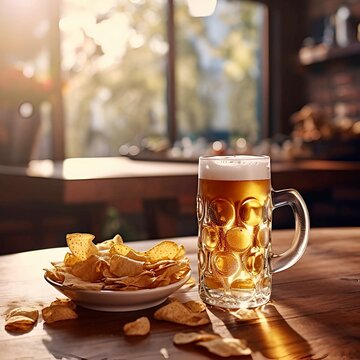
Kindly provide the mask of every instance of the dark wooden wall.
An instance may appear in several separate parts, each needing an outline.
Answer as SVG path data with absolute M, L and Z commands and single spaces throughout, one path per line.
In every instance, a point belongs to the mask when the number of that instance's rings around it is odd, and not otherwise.
M 259 0 L 268 7 L 269 37 L 268 50 L 269 56 L 268 65 L 268 92 L 266 101 L 268 109 L 268 124 L 267 137 L 273 137 L 279 134 L 289 134 L 291 130 L 291 126 L 289 120 L 290 116 L 304 104 L 306 98 L 304 77 L 298 59 L 298 53 L 307 30 L 307 1 L 269 0 Z
M 328 110 L 330 116 L 336 116 L 338 111 L 355 120 L 360 120 L 360 42 L 355 43 L 351 49 L 340 49 L 344 54 L 332 59 L 305 66 L 300 62 L 299 53 L 306 38 L 313 37 L 319 29 L 319 25 L 323 19 L 335 14 L 340 5 L 345 3 L 341 0 L 305 0 L 299 1 L 277 0 L 261 0 L 269 8 L 269 92 L 268 101 L 269 124 L 268 135 L 272 137 L 278 134 L 289 134 L 292 129 L 290 117 L 304 105 L 315 102 Z M 349 2 L 353 17 L 360 19 L 360 1 L 354 0 Z M 338 47 L 334 44 L 336 51 Z
M 307 102 L 314 102 L 321 105 L 329 115 L 333 119 L 339 116 L 345 116 L 355 121 L 360 119 L 360 43 L 355 41 L 346 47 L 339 47 L 334 38 L 334 43 L 332 47 L 336 56 L 327 58 L 323 61 L 313 63 L 306 67 L 303 72 L 306 83 L 305 91 Z M 308 33 L 307 36 L 311 36 L 315 29 L 315 24 L 320 24 L 323 18 L 330 17 L 334 15 L 339 7 L 344 3 L 342 0 L 308 0 L 307 15 L 306 13 Z M 349 7 L 354 18 L 359 22 L 360 16 L 360 1 L 349 1 Z

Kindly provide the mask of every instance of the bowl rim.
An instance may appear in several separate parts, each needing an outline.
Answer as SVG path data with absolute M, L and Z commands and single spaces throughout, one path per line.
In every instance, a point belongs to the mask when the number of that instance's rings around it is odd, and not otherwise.
M 44 273 L 44 279 L 51 285 L 58 288 L 66 290 L 73 291 L 81 293 L 102 294 L 122 294 L 124 295 L 135 294 L 139 295 L 153 293 L 170 290 L 183 285 L 190 279 L 192 270 L 190 268 L 184 277 L 178 281 L 168 285 L 153 288 L 136 290 L 119 290 L 103 289 L 99 290 L 85 289 L 80 289 L 75 287 L 64 285 L 55 281 L 48 277 Z

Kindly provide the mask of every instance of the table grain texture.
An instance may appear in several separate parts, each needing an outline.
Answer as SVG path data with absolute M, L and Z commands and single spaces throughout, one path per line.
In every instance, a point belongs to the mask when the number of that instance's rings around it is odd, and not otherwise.
M 229 311 L 208 307 L 211 324 L 197 329 L 216 332 L 222 335 L 245 339 L 253 353 L 242 359 L 360 359 L 360 228 L 311 229 L 309 245 L 303 258 L 292 268 L 274 276 L 272 302 L 263 308 L 252 311 Z M 108 313 L 78 308 L 79 318 L 47 325 L 40 319 L 32 331 L 17 336 L 4 330 L 4 315 L 15 306 L 32 305 L 40 309 L 61 295 L 43 280 L 43 268 L 49 265 L 49 261 L 61 259 L 66 248 L 54 248 L 43 250 L 0 256 L 1 312 L 0 359 L 165 359 L 218 359 L 203 349 L 194 345 L 176 346 L 172 343 L 174 333 L 193 331 L 194 328 L 155 320 L 152 315 L 158 307 L 144 310 L 124 313 Z M 125 337 L 121 329 L 125 323 L 136 319 L 141 316 L 148 316 L 151 322 L 151 332 L 148 336 L 135 338 Z M 293 237 L 293 230 L 273 231 L 272 239 L 274 251 L 284 251 Z M 193 274 L 197 279 L 196 251 L 198 242 L 195 237 L 174 239 L 184 244 L 191 262 Z M 185 291 L 181 289 L 174 295 L 182 301 L 198 299 L 197 286 Z M 143 241 L 129 244 L 141 250 L 151 246 L 154 241 Z

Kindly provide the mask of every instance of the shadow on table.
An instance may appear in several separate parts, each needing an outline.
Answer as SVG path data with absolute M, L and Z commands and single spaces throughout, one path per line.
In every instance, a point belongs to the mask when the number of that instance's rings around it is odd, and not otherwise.
M 61 321 L 50 324 L 43 323 L 44 329 L 48 337 L 42 340 L 49 353 L 53 355 L 55 359 L 65 359 L 70 360 L 83 359 L 85 360 L 124 359 L 124 344 L 126 341 L 122 333 L 122 327 L 126 322 L 133 321 L 137 318 L 146 315 L 145 311 L 138 311 L 126 313 L 107 312 L 95 311 L 86 309 L 79 306 L 77 307 L 78 319 Z M 150 337 L 139 337 L 136 343 L 133 344 L 134 352 L 132 357 L 136 358 L 136 349 L 141 349 L 149 347 Z
M 209 314 L 212 320 L 213 330 L 223 336 L 231 336 L 237 338 L 246 340 L 248 346 L 252 352 L 253 359 L 261 358 L 290 360 L 297 359 L 310 359 L 312 355 L 311 347 L 307 341 L 303 338 L 292 328 L 288 324 L 280 314 L 274 305 L 269 304 L 260 308 L 248 310 L 243 309 L 237 310 L 226 310 L 215 308 L 209 308 Z
M 200 359 L 215 359 L 219 357 L 193 344 L 179 347 L 172 344 L 172 336 L 166 339 L 162 336 L 164 329 L 168 330 L 170 325 L 174 334 L 178 332 L 205 331 L 213 331 L 225 337 L 232 337 L 245 340 L 252 351 L 252 355 L 242 357 L 242 359 L 280 359 L 284 360 L 305 359 L 311 359 L 311 348 L 307 341 L 291 328 L 273 305 L 268 305 L 260 309 L 231 311 L 211 307 L 207 309 L 211 320 L 211 325 L 195 329 L 175 324 L 168 324 L 164 322 L 153 322 L 151 335 L 135 339 L 126 339 L 122 334 L 121 330 L 124 323 L 132 321 L 141 316 L 149 316 L 149 311 L 141 311 L 130 313 L 104 313 L 78 308 L 79 316 L 79 321 L 66 321 L 43 326 L 49 337 L 42 341 L 50 353 L 57 359 L 110 359 L 117 355 L 122 359 L 124 348 L 131 349 L 132 358 L 136 359 L 144 357 L 144 351 L 149 358 L 162 358 L 159 349 L 168 347 L 169 355 L 177 359 L 188 359 L 192 357 Z
M 300 314 L 306 317 L 306 325 L 318 339 L 314 345 L 313 351 L 318 354 L 336 359 L 360 359 L 360 333 L 359 300 L 359 285 L 360 273 L 349 273 L 350 269 L 357 269 L 356 259 L 352 265 L 350 255 L 347 254 L 343 257 L 348 259 L 345 271 L 343 268 L 337 275 L 330 279 L 323 278 L 315 279 L 310 282 L 297 282 L 296 286 L 279 286 L 273 299 L 280 304 L 286 313 L 291 313 L 293 318 Z M 333 260 L 329 255 L 329 264 Z
M 172 339 L 173 335 L 178 332 L 187 332 L 201 330 L 207 330 L 206 325 L 195 329 L 183 325 L 170 323 L 165 321 L 158 321 L 153 319 L 153 314 L 162 304 L 153 308 L 130 312 L 104 312 L 89 310 L 80 307 L 76 308 L 80 318 L 76 320 L 68 320 L 56 322 L 52 324 L 42 324 L 47 337 L 42 340 L 47 350 L 55 359 L 81 360 L 160 359 L 166 359 L 168 354 L 169 359 L 186 360 L 195 358 L 201 360 L 220 358 L 211 354 L 205 349 L 191 344 L 187 346 L 174 346 Z M 151 322 L 151 331 L 149 335 L 145 336 L 128 337 L 124 336 L 122 329 L 125 323 L 133 321 L 142 316 L 147 316 Z M 242 360 L 251 360 L 251 357 L 243 357 Z M 168 336 L 163 335 L 168 332 Z

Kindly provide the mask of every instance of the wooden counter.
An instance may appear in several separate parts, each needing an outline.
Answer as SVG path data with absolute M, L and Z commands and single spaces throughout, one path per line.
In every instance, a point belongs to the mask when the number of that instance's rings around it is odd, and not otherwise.
M 169 236 L 196 235 L 195 201 L 197 186 L 197 163 L 187 163 L 138 161 L 120 157 L 121 158 L 102 158 L 68 159 L 62 162 L 40 161 L 32 161 L 27 168 L 4 166 L 0 166 L 0 234 L 6 243 L 0 245 L 0 253 L 62 245 L 65 233 L 71 231 L 89 231 L 100 236 L 105 209 L 109 206 L 115 206 L 120 215 L 135 214 L 142 219 L 137 228 L 144 228 L 143 235 L 136 238 L 159 238 Z M 332 224 L 343 225 L 356 225 L 360 216 L 357 205 L 353 211 L 354 203 L 360 200 L 359 186 L 360 180 L 360 163 L 325 161 L 303 161 L 292 163 L 272 163 L 272 182 L 274 189 L 295 188 L 303 194 L 308 204 L 313 226 Z M 279 216 L 275 226 L 286 227 L 292 219 L 291 215 Z M 351 204 L 341 211 L 342 199 L 345 195 Z M 338 196 L 340 191 L 341 198 L 338 205 L 334 196 Z M 13 237 L 15 233 L 21 233 L 20 237 Z M 330 211 L 327 206 L 330 201 Z M 22 247 L 18 244 L 28 244 Z M 326 204 L 321 203 L 325 198 Z
M 183 195 L 195 195 L 197 185 L 197 164 L 193 163 L 158 162 L 131 160 L 127 158 L 85 158 L 83 159 L 68 159 L 62 162 L 42 161 L 32 161 L 27 168 L 0 165 L 0 196 L 2 203 L 7 203 L 40 201 L 67 204 L 104 202 L 128 200 L 175 197 Z M 301 191 L 321 189 L 340 183 L 344 186 L 360 182 L 360 162 L 314 161 L 296 161 L 298 162 L 272 163 L 272 182 L 275 189 L 293 187 Z

